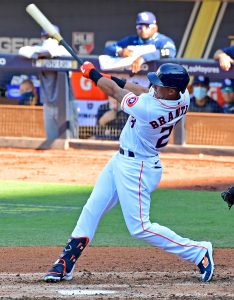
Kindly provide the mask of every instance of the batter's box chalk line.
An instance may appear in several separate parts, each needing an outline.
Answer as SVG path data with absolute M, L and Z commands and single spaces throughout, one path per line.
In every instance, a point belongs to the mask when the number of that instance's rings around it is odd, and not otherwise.
M 60 295 L 69 296 L 86 295 L 86 296 L 91 295 L 105 295 L 112 294 L 116 293 L 116 291 L 110 290 L 86 290 L 77 289 L 73 290 L 58 290 L 58 292 Z

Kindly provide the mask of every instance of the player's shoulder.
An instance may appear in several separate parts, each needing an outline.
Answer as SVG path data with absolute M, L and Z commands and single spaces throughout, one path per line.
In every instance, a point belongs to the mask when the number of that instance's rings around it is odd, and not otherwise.
M 184 94 L 181 95 L 183 95 L 187 98 L 191 99 L 190 98 L 190 94 L 187 88 L 186 87 Z
M 158 32 L 157 34 L 157 38 L 160 40 L 166 41 L 170 41 L 173 42 L 172 38 L 171 38 L 168 36 L 164 34 Z
M 151 101 L 153 97 L 148 93 L 143 93 L 138 96 L 133 93 L 134 92 L 130 92 L 124 96 L 124 99 L 129 106 L 133 106 L 133 104 L 137 104 L 136 103 L 145 105 L 146 104 L 142 104 L 145 103 L 148 101 Z
M 156 37 L 155 38 L 155 44 L 158 49 L 165 48 L 170 48 L 176 50 L 176 47 L 174 41 L 169 37 L 163 34 L 159 33 L 158 33 Z
M 128 106 L 130 108 L 135 110 L 135 109 L 139 110 L 139 108 L 142 112 L 143 114 L 143 111 L 147 111 L 147 107 L 153 105 L 150 103 L 156 102 L 154 97 L 148 93 L 143 93 L 138 96 L 131 92 L 130 92 L 124 96 L 123 101 L 124 105 Z
M 142 93 L 139 97 L 140 100 L 143 101 L 152 101 L 156 99 L 148 92 L 144 92 L 146 93 Z
M 181 97 L 182 102 L 183 100 L 188 106 L 190 104 L 191 100 L 191 99 L 188 89 L 186 89 L 184 93 L 185 94 L 180 93 Z

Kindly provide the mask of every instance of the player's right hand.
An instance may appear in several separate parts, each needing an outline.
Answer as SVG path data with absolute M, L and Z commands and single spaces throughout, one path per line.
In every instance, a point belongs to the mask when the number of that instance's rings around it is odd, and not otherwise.
M 81 71 L 83 76 L 86 78 L 90 78 L 89 75 L 91 70 L 95 69 L 95 67 L 91 62 L 85 61 L 81 67 L 80 68 Z
M 132 73 L 136 73 L 140 71 L 141 69 L 141 65 L 145 62 L 143 58 L 141 56 L 137 58 L 132 64 Z

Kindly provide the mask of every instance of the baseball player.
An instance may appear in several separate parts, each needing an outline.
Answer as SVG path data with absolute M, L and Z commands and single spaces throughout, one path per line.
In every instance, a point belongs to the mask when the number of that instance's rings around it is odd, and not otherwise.
M 206 282 L 211 280 L 214 269 L 214 264 L 212 254 L 212 243 L 204 241 L 195 241 L 180 236 L 168 228 L 157 223 L 152 223 L 149 218 L 150 202 L 150 193 L 156 188 L 160 181 L 162 172 L 162 167 L 159 155 L 160 150 L 168 143 L 169 137 L 174 127 L 185 115 L 188 110 L 190 98 L 186 88 L 189 81 L 189 76 L 186 70 L 178 64 L 166 63 L 160 66 L 157 72 L 150 72 L 147 76 L 151 84 L 150 89 L 132 83 L 126 82 L 115 77 L 99 73 L 91 63 L 85 62 L 81 68 L 83 76 L 92 80 L 106 93 L 117 100 L 121 105 L 122 110 L 129 114 L 127 122 L 121 133 L 119 150 L 107 164 L 101 173 L 93 190 L 81 214 L 68 242 L 59 258 L 45 276 L 44 280 L 48 282 L 57 282 L 63 279 L 68 280 L 72 279 L 75 264 L 84 249 L 93 238 L 101 217 L 119 202 L 122 210 L 125 222 L 130 233 L 133 237 L 144 240 L 154 246 L 159 247 L 168 252 L 176 254 L 183 259 L 196 263 L 201 273 L 201 280 Z
M 136 21 L 136 34 L 128 36 L 124 38 L 119 41 L 105 47 L 104 53 L 108 55 L 114 57 L 129 57 L 134 55 L 134 49 L 140 46 L 145 46 L 141 49 L 145 49 L 147 45 L 150 49 L 153 45 L 153 50 L 145 53 L 142 52 L 140 56 L 133 61 L 131 68 L 133 73 L 137 73 L 140 69 L 141 65 L 145 62 L 156 60 L 162 58 L 174 58 L 176 54 L 176 47 L 172 39 L 165 35 L 158 32 L 158 27 L 155 15 L 151 12 L 145 11 L 137 14 Z

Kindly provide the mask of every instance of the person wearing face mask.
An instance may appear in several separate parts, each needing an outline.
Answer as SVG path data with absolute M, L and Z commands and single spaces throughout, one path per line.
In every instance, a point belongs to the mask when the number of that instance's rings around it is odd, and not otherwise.
M 224 113 L 234 114 L 234 81 L 233 79 L 225 78 L 223 81 L 222 86 L 222 90 L 221 88 L 223 98 L 224 100 L 224 104 L 223 109 Z
M 202 76 L 196 76 L 194 78 L 192 86 L 193 90 L 193 95 L 191 98 L 190 107 L 189 111 L 192 112 L 200 112 L 217 113 L 221 113 L 224 111 L 223 110 L 215 100 L 209 96 L 208 95 L 209 85 L 210 81 L 208 77 Z
M 158 27 L 155 16 L 152 12 L 144 11 L 137 14 L 136 23 L 136 34 L 128 36 L 124 38 L 119 41 L 105 47 L 104 51 L 106 55 L 114 57 L 120 57 L 124 58 L 129 57 L 136 57 L 131 66 L 131 71 L 135 73 L 139 72 L 142 64 L 144 63 L 162 58 L 174 58 L 176 55 L 176 47 L 173 40 L 167 36 L 158 32 Z M 136 55 L 136 50 L 139 55 Z
M 19 89 L 20 93 L 19 105 L 36 105 L 38 102 L 38 95 L 35 87 L 34 86 L 32 81 L 28 79 L 25 80 L 21 82 Z

